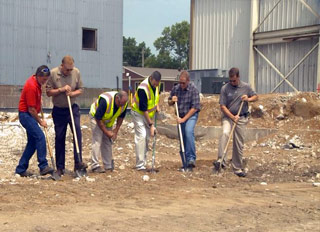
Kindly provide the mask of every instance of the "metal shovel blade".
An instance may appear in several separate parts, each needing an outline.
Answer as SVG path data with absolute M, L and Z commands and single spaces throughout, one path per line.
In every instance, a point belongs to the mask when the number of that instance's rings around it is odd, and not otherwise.
M 80 177 L 79 178 L 87 176 L 87 173 L 86 169 L 78 169 L 80 170 L 75 170 L 76 177 Z

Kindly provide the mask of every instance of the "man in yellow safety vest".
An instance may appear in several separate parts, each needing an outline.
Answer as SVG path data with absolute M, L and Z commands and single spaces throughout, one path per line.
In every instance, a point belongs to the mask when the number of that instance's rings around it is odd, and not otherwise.
M 92 139 L 92 163 L 91 167 L 93 172 L 98 173 L 103 173 L 107 170 L 113 170 L 112 153 L 112 142 L 116 140 L 118 132 L 125 116 L 128 103 L 128 94 L 124 91 L 117 92 L 114 91 L 110 92 L 105 92 L 99 95 L 99 98 L 91 105 L 90 112 L 91 117 Z M 101 155 L 104 168 L 103 170 L 99 164 L 99 157 Z M 114 122 L 117 118 L 117 123 L 115 128 L 113 129 Z
M 132 117 L 135 127 L 135 140 L 136 162 L 136 170 L 146 170 L 146 161 L 147 147 L 150 136 L 154 136 L 155 128 L 152 121 L 155 115 L 156 111 L 160 111 L 159 104 L 159 85 L 161 78 L 161 72 L 155 71 L 139 85 L 135 93 L 133 101 L 131 113 Z

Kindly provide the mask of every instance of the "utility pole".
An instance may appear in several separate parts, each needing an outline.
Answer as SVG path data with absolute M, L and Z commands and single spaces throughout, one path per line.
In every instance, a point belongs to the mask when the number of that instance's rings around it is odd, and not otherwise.
M 142 49 L 142 53 L 141 51 L 142 55 L 142 67 L 144 67 L 144 55 L 145 51 L 144 50 L 144 46 Z

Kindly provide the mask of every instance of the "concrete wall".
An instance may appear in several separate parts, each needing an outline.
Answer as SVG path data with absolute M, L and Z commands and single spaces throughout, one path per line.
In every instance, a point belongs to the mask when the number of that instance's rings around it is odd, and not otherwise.
M 10 86 L 0 85 L 0 107 L 3 108 L 18 108 L 19 101 L 21 93 L 23 86 Z M 85 88 L 84 93 L 80 96 L 78 98 L 77 102 L 81 108 L 88 108 L 99 95 L 100 94 L 106 91 L 110 91 L 112 89 L 100 88 Z M 46 108 L 51 108 L 53 107 L 52 103 L 51 98 L 47 97 L 45 93 L 45 90 L 43 90 L 42 101 L 43 99 L 43 107 Z

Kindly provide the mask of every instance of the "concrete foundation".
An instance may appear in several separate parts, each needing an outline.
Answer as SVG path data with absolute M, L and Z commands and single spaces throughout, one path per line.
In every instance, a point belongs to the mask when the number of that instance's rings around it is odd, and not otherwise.
M 221 127 L 204 127 L 196 126 L 195 130 L 195 134 L 196 140 L 201 139 L 219 139 L 221 135 L 222 131 Z M 275 129 L 259 128 L 247 128 L 246 130 L 246 134 L 245 141 L 249 141 L 258 140 L 258 139 L 277 132 L 277 130 Z M 178 136 L 178 130 L 176 125 L 158 125 L 157 127 L 158 133 L 167 136 L 168 138 L 179 139 Z

